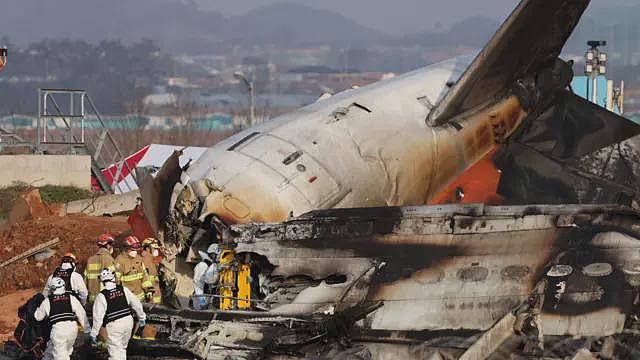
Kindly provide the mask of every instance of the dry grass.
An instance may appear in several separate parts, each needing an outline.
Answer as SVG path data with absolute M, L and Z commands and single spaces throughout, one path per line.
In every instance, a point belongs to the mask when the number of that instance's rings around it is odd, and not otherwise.
M 91 198 L 93 194 L 91 191 L 70 186 L 57 186 L 47 185 L 38 188 L 42 199 L 45 204 L 64 203 L 71 201 L 89 198 Z M 7 218 L 15 201 L 19 195 L 32 187 L 32 186 L 26 183 L 17 182 L 10 186 L 0 188 L 0 218 Z

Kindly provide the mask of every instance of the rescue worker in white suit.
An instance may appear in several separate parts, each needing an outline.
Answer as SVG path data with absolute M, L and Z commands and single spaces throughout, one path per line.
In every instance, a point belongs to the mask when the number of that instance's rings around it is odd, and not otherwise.
M 219 248 L 217 244 L 212 244 L 207 248 L 207 252 L 199 251 L 199 254 L 202 260 L 194 267 L 193 284 L 194 288 L 193 305 L 195 309 L 202 310 L 207 309 L 212 302 L 212 296 L 215 292 L 215 287 L 218 282 L 219 278 L 220 267 L 216 260 L 219 254 Z
M 103 324 L 107 331 L 107 346 L 109 355 L 109 359 L 114 360 L 126 359 L 126 350 L 131 337 L 134 324 L 134 319 L 132 315 L 132 309 L 135 313 L 139 322 L 139 328 L 143 328 L 145 325 L 146 318 L 141 301 L 128 288 L 116 284 L 116 275 L 113 270 L 106 268 L 100 272 L 100 279 L 104 288 L 96 297 L 93 306 L 93 325 L 91 329 L 91 340 L 94 345 L 97 341 L 97 336 Z
M 60 265 L 48 279 L 42 292 L 42 294 L 46 297 L 50 294 L 51 290 L 49 284 L 52 278 L 59 277 L 65 281 L 65 287 L 66 291 L 75 296 L 84 305 L 86 304 L 88 295 L 87 287 L 82 276 L 76 272 L 76 256 L 72 253 L 69 252 L 64 254 Z
M 90 326 L 87 320 L 86 313 L 82 305 L 77 298 L 66 291 L 65 282 L 62 278 L 54 277 L 49 282 L 51 292 L 36 310 L 34 316 L 37 321 L 41 321 L 48 317 L 51 326 L 50 337 L 45 353 L 44 359 L 49 360 L 56 360 L 69 359 L 73 351 L 73 347 L 78 334 L 78 328 L 76 321 L 84 327 L 85 334 L 89 332 Z

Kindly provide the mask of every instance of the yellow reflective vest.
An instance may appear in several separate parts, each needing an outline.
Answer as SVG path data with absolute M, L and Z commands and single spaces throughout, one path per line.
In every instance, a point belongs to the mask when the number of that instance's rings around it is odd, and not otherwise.
M 132 257 L 125 253 L 121 253 L 116 259 L 116 272 L 123 286 L 127 287 L 137 297 L 142 301 L 145 299 L 145 289 L 152 288 L 153 285 L 149 279 L 146 268 L 141 256 Z
M 97 253 L 88 259 L 84 272 L 84 276 L 88 291 L 88 302 L 93 303 L 96 296 L 102 289 L 102 283 L 99 278 L 100 272 L 105 268 L 109 268 L 115 272 L 115 261 L 108 250 L 105 248 L 100 248 Z
M 146 295 L 146 301 L 152 303 L 157 304 L 161 304 L 161 296 L 157 265 L 154 262 L 154 258 L 153 254 L 149 251 L 144 250 L 141 254 L 142 259 L 147 271 L 148 276 L 149 280 L 152 284 L 152 288 L 147 288 Z

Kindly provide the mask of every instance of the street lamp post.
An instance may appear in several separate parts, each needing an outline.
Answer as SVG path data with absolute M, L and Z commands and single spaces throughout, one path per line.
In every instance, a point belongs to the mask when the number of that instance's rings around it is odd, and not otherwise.
M 7 55 L 8 51 L 7 47 L 0 47 L 0 70 L 2 70 L 6 64 L 7 62 Z
M 587 41 L 589 48 L 585 54 L 585 75 L 591 78 L 592 84 L 591 102 L 598 104 L 598 88 L 597 84 L 599 75 L 603 75 L 606 73 L 607 53 L 600 51 L 598 47 L 602 46 L 603 47 L 607 45 L 607 41 Z
M 234 72 L 233 76 L 237 79 L 242 81 L 245 85 L 248 91 L 249 95 L 249 103 L 248 126 L 250 127 L 254 125 L 255 121 L 255 103 L 256 99 L 255 92 L 255 85 L 253 81 L 249 81 L 245 75 L 241 72 Z

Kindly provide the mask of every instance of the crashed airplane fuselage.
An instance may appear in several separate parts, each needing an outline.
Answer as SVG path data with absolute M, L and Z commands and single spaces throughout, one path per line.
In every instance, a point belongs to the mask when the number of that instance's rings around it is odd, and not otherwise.
M 442 198 L 459 176 L 500 147 L 517 154 L 509 141 L 522 141 L 520 148 L 534 149 L 554 163 L 582 156 L 637 134 L 639 128 L 626 120 L 580 100 L 567 89 L 572 77 L 571 64 L 558 59 L 561 49 L 588 4 L 587 0 L 538 1 L 523 0 L 488 44 L 476 57 L 459 57 L 359 89 L 348 90 L 235 135 L 211 147 L 182 173 L 175 154 L 154 178 L 147 177 L 141 189 L 147 217 L 168 248 L 168 268 L 177 298 L 185 305 L 193 290 L 188 261 L 214 241 L 234 249 L 238 262 L 251 267 L 251 306 L 277 314 L 329 313 L 360 302 L 384 302 L 364 320 L 369 329 L 407 331 L 461 328 L 483 330 L 528 298 L 551 265 L 575 265 L 572 274 L 596 274 L 601 261 L 611 266 L 616 286 L 629 289 L 620 278 L 625 261 L 616 262 L 607 255 L 565 253 L 578 240 L 592 250 L 595 233 L 581 233 L 569 219 L 566 226 L 558 226 L 558 214 L 569 217 L 572 211 L 544 210 L 537 212 L 493 209 L 474 218 L 461 206 L 445 216 L 411 216 L 406 211 L 435 211 L 431 208 L 396 208 L 391 206 L 425 205 Z M 552 313 L 562 317 L 551 332 L 578 334 L 609 334 L 620 330 L 628 304 L 627 298 L 598 298 L 594 294 L 620 294 L 595 280 L 581 279 L 578 288 L 574 306 L 558 304 Z M 336 208 L 369 208 L 387 206 L 371 219 L 346 210 L 318 219 L 289 219 L 313 210 Z M 538 123 L 559 124 L 576 112 L 585 125 L 574 138 L 569 126 L 552 132 Z M 585 326 L 581 315 L 602 310 L 599 327 Z M 528 178 L 545 180 L 553 174 L 540 173 Z M 247 224 L 236 232 L 228 230 L 232 224 Z M 573 256 L 570 264 L 564 264 L 562 256 Z M 541 144 L 541 150 L 529 145 L 534 140 Z M 570 276 L 561 266 L 560 277 Z
M 467 169 L 509 138 L 528 116 L 546 107 L 557 92 L 564 92 L 571 79 L 571 66 L 556 58 L 587 4 L 587 0 L 565 0 L 542 5 L 535 1 L 523 1 L 477 57 L 462 57 L 447 61 L 365 87 L 346 91 L 232 136 L 210 148 L 181 175 L 182 183 L 174 187 L 180 178 L 179 168 L 169 169 L 143 195 L 148 216 L 153 228 L 158 231 L 171 211 L 180 223 L 204 222 L 212 215 L 230 224 L 251 222 L 280 221 L 312 210 L 329 208 L 419 205 L 427 204 Z M 177 201 L 170 203 L 171 191 L 179 193 Z M 541 32 L 529 31 L 534 24 Z

